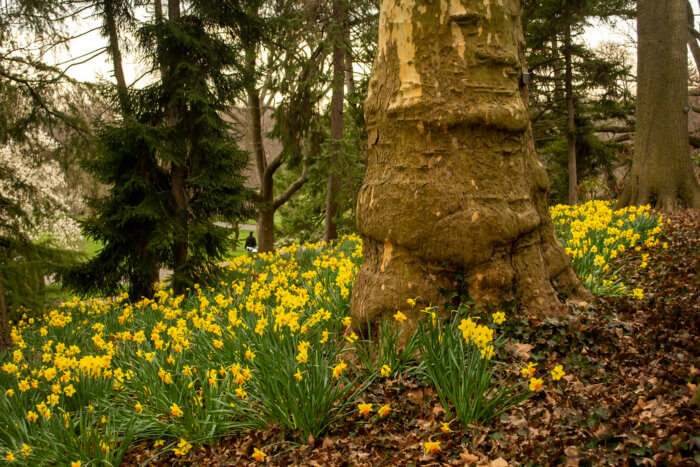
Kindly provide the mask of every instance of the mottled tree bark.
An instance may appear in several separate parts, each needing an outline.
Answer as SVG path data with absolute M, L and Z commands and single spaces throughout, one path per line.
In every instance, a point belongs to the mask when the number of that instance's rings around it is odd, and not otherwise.
M 617 206 L 654 204 L 658 208 L 668 211 L 677 210 L 681 204 L 694 208 L 700 208 L 700 186 L 693 170 L 689 152 L 688 115 L 686 108 L 688 104 L 687 29 L 687 6 L 685 0 L 638 0 L 638 34 L 637 65 L 638 73 L 635 151 L 630 176 Z
M 458 271 L 464 275 L 464 285 L 477 303 L 495 303 L 519 297 L 523 312 L 532 316 L 555 316 L 565 313 L 551 280 L 579 295 L 588 295 L 570 268 L 570 261 L 555 236 L 547 204 L 548 182 L 544 166 L 537 160 L 527 106 L 527 90 L 519 87 L 521 71 L 525 68 L 520 0 L 486 2 L 475 0 L 384 0 L 381 5 L 378 54 L 373 68 L 365 110 L 368 138 L 368 170 L 358 197 L 357 223 L 364 242 L 364 260 L 353 290 L 350 313 L 357 327 L 382 315 L 406 307 L 406 298 L 417 297 L 425 304 L 443 304 L 441 289 L 456 290 Z
M 324 241 L 329 242 L 337 238 L 337 228 L 334 219 L 338 209 L 337 199 L 340 188 L 340 180 L 338 172 L 338 159 L 342 149 L 343 129 L 343 115 L 345 68 L 344 28 L 345 18 L 344 9 L 342 4 L 343 0 L 333 0 L 333 20 L 335 29 L 333 51 L 333 72 L 331 114 L 331 139 L 335 140 L 333 146 L 333 153 L 330 159 L 330 170 L 328 175 L 325 211 Z

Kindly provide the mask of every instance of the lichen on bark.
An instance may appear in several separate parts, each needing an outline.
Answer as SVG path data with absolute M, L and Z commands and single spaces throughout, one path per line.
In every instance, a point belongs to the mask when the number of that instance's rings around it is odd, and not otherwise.
M 355 282 L 350 311 L 356 325 L 374 321 L 381 314 L 405 307 L 406 298 L 418 296 L 425 305 L 442 303 L 441 289 L 454 290 L 457 271 L 464 271 L 469 294 L 478 302 L 499 303 L 520 294 L 522 309 L 530 315 L 553 316 L 564 312 L 552 285 L 552 280 L 578 294 L 586 294 L 570 267 L 570 261 L 555 236 L 547 204 L 548 182 L 545 170 L 536 157 L 527 108 L 526 90 L 520 87 L 524 45 L 518 0 L 383 0 L 380 10 L 379 46 L 365 108 L 368 139 L 368 168 L 358 199 L 357 224 L 364 241 L 364 262 Z

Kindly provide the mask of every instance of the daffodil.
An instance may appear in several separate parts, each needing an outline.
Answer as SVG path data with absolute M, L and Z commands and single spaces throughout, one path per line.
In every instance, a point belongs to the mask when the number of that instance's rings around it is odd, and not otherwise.
M 381 376 L 385 377 L 389 377 L 392 371 L 391 367 L 390 366 L 385 364 L 381 367 L 380 372 Z
M 499 325 L 506 321 L 505 313 L 503 312 L 496 312 L 491 315 L 494 323 Z
M 184 414 L 180 407 L 175 403 L 173 403 L 170 407 L 172 415 L 179 418 L 182 417 L 183 417 Z
M 369 403 L 360 403 L 357 405 L 360 416 L 364 416 L 369 415 L 370 412 L 372 412 L 372 408 L 373 404 Z
M 424 443 L 425 454 L 431 454 L 440 451 L 441 447 L 441 442 L 439 441 L 428 441 Z
M 530 391 L 536 392 L 542 390 L 543 386 L 543 380 L 538 378 L 531 378 L 530 380 L 529 387 Z
M 266 456 L 264 452 L 257 448 L 254 448 L 254 453 L 250 456 L 255 460 L 259 462 L 263 462 Z
M 385 417 L 390 413 L 391 409 L 391 407 L 387 404 L 388 405 L 384 405 L 378 409 L 377 413 L 381 419 Z
M 521 369 L 521 374 L 524 376 L 529 376 L 533 375 L 536 371 L 536 369 L 537 363 L 535 363 L 529 362 L 526 368 Z
M 557 365 L 551 372 L 552 379 L 555 381 L 559 380 L 566 374 L 563 369 L 563 365 Z
M 402 323 L 407 319 L 406 315 L 401 312 L 402 311 L 397 311 L 393 316 L 394 318 L 397 322 Z
M 332 376 L 335 378 L 339 378 L 340 376 L 347 367 L 347 365 L 344 361 L 340 360 L 342 361 L 334 367 L 332 372 Z

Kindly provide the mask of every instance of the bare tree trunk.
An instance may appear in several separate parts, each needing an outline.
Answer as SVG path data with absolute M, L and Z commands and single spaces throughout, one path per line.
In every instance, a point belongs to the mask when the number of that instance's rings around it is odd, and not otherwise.
M 260 214 L 257 221 L 258 251 L 265 252 L 274 250 L 274 183 L 273 172 L 267 176 L 268 164 L 262 134 L 262 114 L 259 91 L 252 82 L 247 88 L 248 104 L 248 110 L 250 122 L 250 131 L 252 142 L 253 154 L 260 184 L 260 189 L 258 199 L 260 203 Z M 256 64 L 257 55 L 255 49 L 251 47 L 246 52 L 246 58 L 249 73 L 253 74 Z
M 105 0 L 104 4 L 105 24 L 109 41 L 109 48 L 113 63 L 114 73 L 117 84 L 117 91 L 121 109 L 124 114 L 130 113 L 130 108 L 128 100 L 128 90 L 123 69 L 121 52 L 120 50 L 118 33 L 116 23 L 114 4 L 114 0 Z
M 237 223 L 232 226 L 234 233 L 233 246 L 232 251 L 237 251 L 240 235 L 240 229 Z
M 588 296 L 570 267 L 570 261 L 555 236 L 547 202 L 549 187 L 545 169 L 536 156 L 527 105 L 527 90 L 519 87 L 520 75 L 525 66 L 520 0 L 505 0 L 487 3 L 480 0 L 437 2 L 429 0 L 404 0 L 381 3 L 378 49 L 365 106 L 368 138 L 368 166 L 358 198 L 357 223 L 364 242 L 364 260 L 353 289 L 351 310 L 354 326 L 360 327 L 386 313 L 394 313 L 410 297 L 417 297 L 426 305 L 444 303 L 441 291 L 465 287 L 477 303 L 497 303 L 520 296 L 521 309 L 529 316 L 554 316 L 566 313 L 554 290 L 552 280 L 576 294 Z
M 11 332 L 7 312 L 4 289 L 2 282 L 2 278 L 0 275 L 0 350 L 8 349 L 12 347 L 13 345 L 11 337 Z
M 572 52 L 570 16 L 567 16 L 567 23 L 565 31 L 564 44 L 565 72 L 565 86 L 567 117 L 567 139 L 568 183 L 568 194 L 569 204 L 574 205 L 578 203 L 577 180 L 577 168 L 575 111 L 573 89 Z
M 658 208 L 668 211 L 677 210 L 681 204 L 694 208 L 700 208 L 700 186 L 693 170 L 689 149 L 688 122 L 687 12 L 687 3 L 682 0 L 639 0 L 637 9 L 638 15 L 638 76 L 635 150 L 630 177 L 618 203 L 619 206 L 654 204 Z
M 331 138 L 334 142 L 333 154 L 330 160 L 330 170 L 327 183 L 327 191 L 325 213 L 324 241 L 329 242 L 337 238 L 337 227 L 334 220 L 338 207 L 337 199 L 340 188 L 340 181 L 338 173 L 338 160 L 342 149 L 343 129 L 343 115 L 345 68 L 344 29 L 345 17 L 342 0 L 333 0 L 333 20 L 336 31 L 334 39 L 333 54 L 333 86 L 331 109 Z
M 283 193 L 274 198 L 274 173 L 282 164 L 283 151 L 268 162 L 265 152 L 262 134 L 262 111 L 259 92 L 253 83 L 247 87 L 248 103 L 248 109 L 250 120 L 250 130 L 256 167 L 260 182 L 260 189 L 257 200 L 260 204 L 260 213 L 257 224 L 258 244 L 258 251 L 265 252 L 274 250 L 275 229 L 274 222 L 274 215 L 277 209 L 290 199 L 308 180 L 308 172 L 305 164 L 301 176 L 287 187 Z M 246 51 L 246 56 L 248 71 L 252 74 L 255 69 L 257 56 L 255 48 L 250 46 Z M 304 71 L 299 81 L 304 83 L 312 69 L 313 62 L 318 52 L 313 54 L 308 67 Z
M 168 3 L 168 15 L 170 20 L 174 20 L 180 18 L 181 14 L 180 7 L 180 0 L 169 0 Z
M 564 97 L 562 92 L 564 87 L 563 84 L 563 80 L 561 74 L 559 45 L 557 36 L 554 34 L 551 39 L 552 49 L 553 70 L 554 82 L 554 95 L 555 101 L 557 106 L 560 105 Z
M 345 41 L 346 45 L 345 52 L 345 73 L 347 93 L 350 94 L 355 94 L 355 85 L 353 69 L 353 58 L 350 50 L 350 29 L 346 27 L 345 34 Z
M 154 9 L 155 19 L 157 23 L 159 23 L 163 21 L 163 13 L 162 0 L 154 0 Z

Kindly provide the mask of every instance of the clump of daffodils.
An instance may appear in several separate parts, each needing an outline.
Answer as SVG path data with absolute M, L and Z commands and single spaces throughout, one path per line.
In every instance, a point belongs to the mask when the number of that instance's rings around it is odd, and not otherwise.
M 476 324 L 470 317 L 466 319 L 462 319 L 460 324 L 458 327 L 462 332 L 462 337 L 466 342 L 475 344 L 480 350 L 482 358 L 489 360 L 494 356 L 494 347 L 492 343 L 494 336 L 494 330 L 485 325 Z
M 636 298 L 642 298 L 638 292 L 629 293 L 627 287 L 609 264 L 622 253 L 633 248 L 635 251 L 657 247 L 660 243 L 658 236 L 662 230 L 663 218 L 650 212 L 650 206 L 632 207 L 615 210 L 610 202 L 602 201 L 591 201 L 576 206 L 560 205 L 550 208 L 557 236 L 572 259 L 573 268 L 586 287 L 596 295 L 615 296 L 631 295 Z M 649 254 L 643 253 L 639 265 L 640 269 L 646 267 Z

